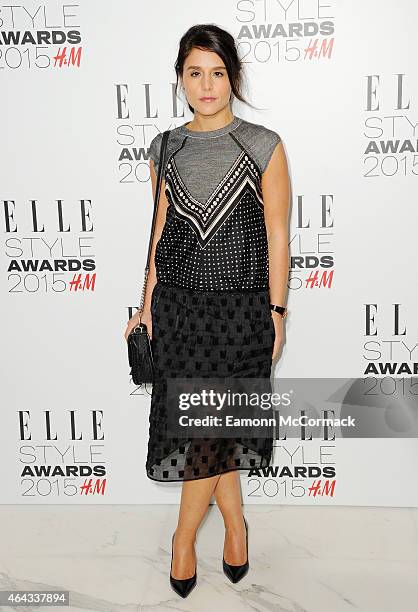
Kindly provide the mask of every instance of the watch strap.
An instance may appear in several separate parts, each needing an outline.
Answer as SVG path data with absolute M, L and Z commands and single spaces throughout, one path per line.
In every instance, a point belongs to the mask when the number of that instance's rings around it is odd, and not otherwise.
M 284 318 L 287 316 L 288 312 L 287 308 L 282 306 L 279 306 L 274 304 L 270 304 L 270 309 L 276 312 L 277 312 Z

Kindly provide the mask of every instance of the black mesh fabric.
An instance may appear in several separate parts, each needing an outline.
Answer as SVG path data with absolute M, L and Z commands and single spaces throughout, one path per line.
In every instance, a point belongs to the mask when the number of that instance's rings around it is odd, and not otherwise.
M 269 466 L 272 459 L 273 435 L 259 439 L 257 430 L 243 438 L 183 438 L 173 437 L 167 424 L 168 406 L 166 399 L 168 378 L 217 378 L 230 377 L 270 379 L 275 330 L 269 307 L 268 290 L 238 291 L 196 291 L 157 282 L 153 290 L 151 307 L 152 317 L 152 345 L 155 372 L 149 421 L 149 437 L 146 470 L 148 478 L 159 481 L 179 481 L 198 479 L 218 475 L 231 470 L 247 470 Z

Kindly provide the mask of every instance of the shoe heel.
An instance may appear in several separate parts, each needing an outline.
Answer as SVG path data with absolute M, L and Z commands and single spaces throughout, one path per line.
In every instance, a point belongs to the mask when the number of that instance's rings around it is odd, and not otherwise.
M 223 570 L 225 574 L 232 583 L 236 583 L 240 581 L 247 573 L 249 569 L 248 550 L 248 525 L 246 520 L 244 516 L 244 521 L 246 529 L 246 540 L 247 560 L 245 564 L 239 565 L 233 565 L 226 563 L 223 556 Z
M 171 573 L 172 569 L 173 553 L 173 549 L 174 533 L 172 537 L 171 563 L 170 570 L 170 584 L 174 591 L 183 598 L 185 598 L 188 596 L 195 586 L 197 581 L 197 566 L 194 574 L 191 578 L 183 579 L 177 579 L 173 577 Z

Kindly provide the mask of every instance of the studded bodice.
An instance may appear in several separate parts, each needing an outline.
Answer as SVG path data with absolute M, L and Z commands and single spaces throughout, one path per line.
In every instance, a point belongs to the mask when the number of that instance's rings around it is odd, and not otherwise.
M 165 224 L 155 252 L 156 279 L 171 285 L 200 290 L 233 290 L 268 289 L 268 246 L 261 183 L 262 174 L 280 137 L 276 133 L 261 126 L 247 122 L 235 116 L 230 124 L 217 130 L 196 133 L 183 125 L 170 132 L 164 173 L 166 194 L 168 206 Z M 161 134 L 151 142 L 150 154 L 157 168 Z

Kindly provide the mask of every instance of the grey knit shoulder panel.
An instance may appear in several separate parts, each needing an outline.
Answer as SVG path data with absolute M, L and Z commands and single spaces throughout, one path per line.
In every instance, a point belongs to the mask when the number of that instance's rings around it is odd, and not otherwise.
M 276 146 L 282 140 L 277 132 L 262 125 L 253 123 L 242 119 L 241 124 L 234 133 L 249 152 L 259 167 L 262 174 L 267 167 Z
M 179 128 L 175 128 L 170 131 L 167 146 L 165 160 L 167 161 L 172 154 L 180 147 L 185 136 L 180 133 Z M 149 147 L 149 156 L 152 160 L 154 164 L 155 171 L 157 174 L 159 164 L 160 152 L 162 140 L 162 133 L 158 133 L 152 140 Z
M 232 133 L 248 151 L 263 174 L 267 167 L 276 146 L 281 140 L 280 134 L 260 124 L 257 124 L 241 119 L 241 123 Z M 180 147 L 185 137 L 179 127 L 171 130 L 168 139 L 166 155 L 166 160 Z M 158 172 L 158 168 L 161 144 L 162 140 L 162 133 L 158 133 L 152 140 L 149 147 L 149 156 L 153 161 L 156 173 Z

